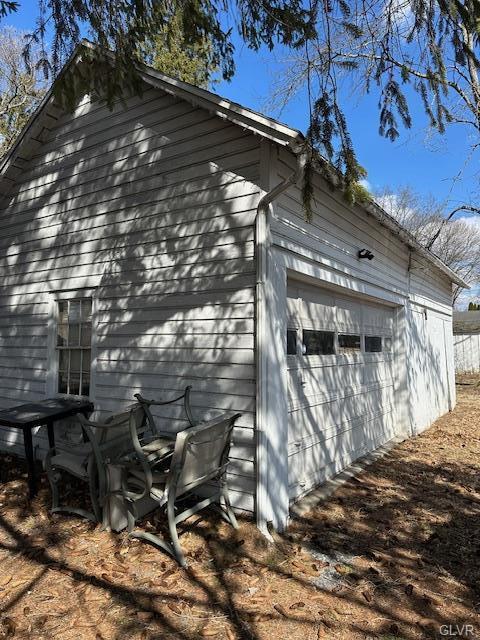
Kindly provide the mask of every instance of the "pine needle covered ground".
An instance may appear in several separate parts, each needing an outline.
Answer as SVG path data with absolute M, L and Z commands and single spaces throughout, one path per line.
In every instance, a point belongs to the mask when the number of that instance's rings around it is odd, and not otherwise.
M 400 445 L 301 519 L 293 523 L 287 534 L 268 545 L 247 520 L 236 533 L 212 516 L 190 519 L 181 538 L 190 565 L 188 570 L 179 569 L 165 554 L 141 542 L 105 532 L 82 520 L 48 514 L 50 495 L 44 478 L 38 497 L 30 505 L 26 499 L 26 479 L 21 461 L 7 456 L 0 457 L 0 637 L 44 639 L 189 639 L 200 638 L 273 640 L 361 639 L 480 638 L 480 389 L 475 378 L 463 379 L 458 387 L 458 405 L 454 412 L 438 420 L 427 432 Z M 145 526 L 156 525 L 153 518 Z

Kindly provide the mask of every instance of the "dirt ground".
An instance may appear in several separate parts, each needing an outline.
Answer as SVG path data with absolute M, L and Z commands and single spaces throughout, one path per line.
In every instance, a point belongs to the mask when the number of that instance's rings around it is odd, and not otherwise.
M 421 435 L 401 444 L 293 525 L 275 544 L 267 544 L 250 522 L 244 521 L 237 533 L 213 517 L 191 519 L 180 538 L 189 560 L 189 570 L 182 570 L 162 552 L 143 543 L 102 531 L 81 519 L 48 515 L 49 489 L 44 479 L 41 491 L 31 505 L 27 502 L 24 470 L 18 460 L 4 456 L 0 460 L 0 638 L 69 639 L 192 639 L 196 638 L 264 640 L 371 639 L 391 640 L 429 638 L 480 638 L 480 392 L 479 379 L 463 378 L 458 386 L 458 407 Z M 145 525 L 155 526 L 155 518 Z

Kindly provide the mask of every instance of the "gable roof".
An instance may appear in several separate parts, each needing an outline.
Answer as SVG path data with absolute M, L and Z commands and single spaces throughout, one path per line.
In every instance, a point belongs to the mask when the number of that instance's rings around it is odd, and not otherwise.
M 305 147 L 305 138 L 301 131 L 292 128 L 280 122 L 202 88 L 170 77 L 144 64 L 136 64 L 139 76 L 148 84 L 214 114 L 279 145 L 288 148 L 296 155 Z M 41 145 L 44 131 L 49 129 L 45 126 L 51 116 L 48 111 L 53 107 L 54 89 L 60 80 L 69 70 L 71 66 L 81 61 L 82 47 L 95 49 L 96 45 L 88 41 L 84 40 L 73 52 L 55 81 L 5 157 L 0 162 L 0 196 L 2 185 L 14 182 L 9 173 L 20 173 L 23 165 L 32 149 Z M 360 204 L 365 211 L 396 236 L 413 251 L 420 255 L 442 272 L 454 283 L 464 288 L 469 288 L 468 284 L 433 253 L 424 247 L 390 215 L 377 204 L 373 201 Z

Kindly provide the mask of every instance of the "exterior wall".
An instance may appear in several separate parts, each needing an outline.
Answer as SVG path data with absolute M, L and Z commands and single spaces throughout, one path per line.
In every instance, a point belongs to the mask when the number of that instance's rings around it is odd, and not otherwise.
M 407 313 L 407 351 L 409 355 L 407 363 L 410 397 L 408 405 L 411 433 L 418 433 L 428 427 L 437 418 L 453 408 L 455 401 L 455 377 L 453 361 L 453 352 L 451 320 L 447 315 L 419 305 L 412 304 Z
M 31 157 L 17 159 L 14 183 L 0 202 L 2 284 L 0 293 L 0 408 L 56 394 L 56 381 L 53 372 L 52 302 L 59 291 L 93 291 L 95 340 L 91 395 L 100 418 L 129 404 L 136 392 L 164 400 L 192 383 L 194 411 L 206 418 L 222 410 L 242 412 L 232 448 L 231 485 L 237 506 L 253 512 L 256 491 L 262 494 L 262 515 L 281 529 L 288 517 L 288 420 L 285 342 L 288 277 L 394 308 L 394 354 L 393 369 L 396 434 L 419 432 L 454 404 L 450 281 L 411 255 L 408 248 L 359 207 L 349 207 L 319 176 L 315 177 L 315 214 L 311 223 L 305 223 L 299 188 L 292 186 L 274 203 L 265 287 L 269 344 L 265 379 L 258 388 L 267 395 L 265 448 L 256 459 L 255 285 L 254 221 L 261 188 L 270 189 L 295 169 L 293 155 L 189 104 L 149 88 L 141 98 L 133 98 L 112 113 L 86 99 L 72 115 L 55 113 Z M 156 414 L 162 428 L 179 429 L 184 425 L 177 409 L 162 409 Z M 17 432 L 0 431 L 0 446 L 20 448 Z M 319 477 L 328 478 L 349 462 L 335 456 Z M 357 251 L 366 247 L 376 255 L 373 261 L 358 260 Z M 47 445 L 42 431 L 35 441 L 40 450 Z M 379 445 L 374 433 L 365 450 Z
M 231 486 L 238 506 L 253 511 L 255 382 L 254 365 L 254 294 L 255 280 L 253 220 L 258 199 L 259 139 L 199 108 L 152 89 L 146 89 L 142 98 L 132 98 L 112 112 L 85 99 L 74 113 L 51 118 L 43 142 L 30 158 L 18 159 L 15 182 L 0 202 L 1 247 L 0 332 L 0 408 L 40 399 L 56 393 L 56 381 L 52 378 L 51 313 L 55 293 L 82 288 L 95 292 L 94 332 L 96 336 L 91 393 L 100 418 L 131 403 L 134 393 L 165 400 L 190 383 L 193 387 L 192 402 L 195 414 L 207 418 L 225 410 L 242 412 L 234 437 Z M 156 413 L 162 427 L 177 431 L 184 424 L 177 409 L 165 408 Z M 18 432 L 0 431 L 0 446 L 20 448 Z M 35 442 L 40 449 L 46 448 L 46 436 L 40 431 Z
M 454 343 L 455 371 L 459 373 L 480 373 L 480 333 L 463 333 L 453 335 Z
M 281 271 L 283 280 L 293 278 L 321 288 L 330 288 L 341 294 L 358 296 L 367 301 L 389 304 L 395 306 L 394 353 L 393 369 L 395 434 L 407 435 L 418 432 L 454 406 L 455 401 L 451 320 L 451 282 L 439 271 L 418 259 L 401 241 L 358 206 L 350 207 L 338 193 L 333 192 L 322 178 L 314 176 L 314 215 L 310 224 L 305 221 L 299 188 L 293 185 L 275 202 L 271 228 L 272 249 L 271 254 L 272 272 Z M 286 379 L 287 363 L 278 343 L 272 346 L 272 353 L 279 354 L 271 364 L 271 386 L 288 396 Z M 272 161 L 276 168 L 276 183 L 286 178 L 295 170 L 295 158 L 286 150 L 272 149 Z M 270 399 L 270 411 L 274 415 L 276 441 L 288 440 L 288 427 L 284 416 L 275 406 L 273 395 Z M 284 327 L 276 327 L 276 335 L 286 336 L 285 314 L 279 313 L 286 300 L 276 297 L 275 323 L 284 322 Z M 349 461 L 333 457 L 322 475 L 326 479 L 338 472 Z M 284 474 L 275 480 L 275 491 L 288 491 L 288 476 Z M 358 259 L 357 254 L 361 248 L 368 248 L 375 256 L 372 261 Z M 288 469 L 285 448 L 280 446 L 270 456 L 283 458 L 283 468 Z M 379 445 L 373 438 L 367 450 Z M 286 287 L 277 287 L 278 292 L 285 291 Z

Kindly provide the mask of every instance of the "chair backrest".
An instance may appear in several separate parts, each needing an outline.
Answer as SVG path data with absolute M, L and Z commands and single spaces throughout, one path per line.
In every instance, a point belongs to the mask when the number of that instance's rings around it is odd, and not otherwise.
M 161 431 L 157 427 L 151 412 L 151 406 L 164 406 L 174 404 L 183 399 L 183 408 L 188 422 L 190 426 L 194 426 L 195 423 L 190 404 L 190 395 L 192 387 L 190 385 L 185 388 L 183 393 L 171 399 L 165 401 L 151 400 L 144 398 L 141 394 L 137 393 L 134 396 L 139 403 L 144 407 L 150 427 L 153 433 L 160 433 Z
M 123 411 L 112 415 L 103 424 L 98 430 L 105 431 L 105 435 L 103 441 L 115 440 L 124 437 L 129 436 L 132 424 L 139 434 L 144 430 L 146 422 L 146 413 L 144 407 L 139 403 L 135 403 Z M 109 427 L 105 430 L 103 426 Z
M 146 429 L 146 415 L 142 404 L 136 403 L 122 412 L 113 415 L 103 422 L 93 422 L 79 414 L 78 419 L 89 444 L 88 450 L 82 454 L 88 457 L 89 465 L 96 464 L 102 486 L 100 490 L 104 491 L 104 484 L 105 464 L 108 458 L 120 456 L 131 451 L 131 431 L 134 425 L 140 434 Z
M 221 476 L 225 471 L 227 466 L 233 428 L 236 420 L 241 414 L 230 415 L 224 414 L 212 420 L 186 429 L 177 434 L 174 451 L 167 480 L 167 489 L 169 493 L 173 491 L 178 496 L 210 480 Z
M 81 426 L 89 441 L 95 440 L 98 445 L 103 445 L 109 442 L 129 438 L 130 434 L 130 428 L 131 422 L 140 432 L 146 429 L 146 413 L 144 408 L 140 403 L 136 403 L 120 412 L 112 415 L 102 422 L 89 420 L 82 415 L 77 416 Z

